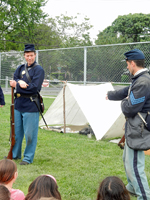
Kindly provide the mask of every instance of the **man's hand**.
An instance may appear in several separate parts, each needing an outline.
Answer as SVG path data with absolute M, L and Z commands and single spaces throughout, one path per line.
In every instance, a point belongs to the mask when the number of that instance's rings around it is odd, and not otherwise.
M 27 88 L 27 86 L 29 86 L 25 81 L 19 80 L 18 82 L 21 88 Z
M 0 105 L 0 107 L 3 107 L 5 105 Z
M 15 80 L 10 80 L 10 86 L 15 88 L 17 83 Z
M 18 82 L 21 88 L 27 88 L 27 86 L 29 86 L 25 81 L 21 80 L 18 81 Z M 15 88 L 17 84 L 18 83 L 14 80 L 10 80 L 10 86 L 14 87 Z
M 107 93 L 105 99 L 108 100 L 108 96 Z

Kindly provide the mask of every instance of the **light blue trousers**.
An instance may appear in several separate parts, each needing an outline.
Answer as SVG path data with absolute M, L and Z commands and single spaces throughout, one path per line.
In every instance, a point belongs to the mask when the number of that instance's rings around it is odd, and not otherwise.
M 38 131 L 39 119 L 39 112 L 20 112 L 17 110 L 15 110 L 15 145 L 13 148 L 13 159 L 17 159 L 17 158 L 21 159 L 22 142 L 25 134 L 26 143 L 26 147 L 25 148 L 23 161 L 25 161 L 32 164 L 36 148 L 37 142 Z
M 146 175 L 144 171 L 145 165 L 145 156 L 144 151 L 140 151 L 134 150 L 128 147 L 128 146 L 125 141 L 125 145 L 123 155 L 123 160 L 126 174 L 128 183 L 126 187 L 128 191 L 137 195 L 137 200 L 150 200 L 150 191 Z

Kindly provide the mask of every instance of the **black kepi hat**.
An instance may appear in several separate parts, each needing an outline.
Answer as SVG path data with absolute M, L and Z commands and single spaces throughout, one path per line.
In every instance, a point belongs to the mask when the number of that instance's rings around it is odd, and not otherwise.
M 26 44 L 24 50 L 24 52 L 35 52 L 35 49 L 34 44 Z
M 143 52 L 138 49 L 134 49 L 130 51 L 129 51 L 123 54 L 126 56 L 125 60 L 141 60 L 145 59 L 145 57 L 143 53 Z

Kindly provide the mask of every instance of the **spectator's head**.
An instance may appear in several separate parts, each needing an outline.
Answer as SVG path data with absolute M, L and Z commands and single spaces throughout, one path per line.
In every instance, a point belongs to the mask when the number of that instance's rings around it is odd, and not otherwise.
M 106 177 L 101 183 L 98 191 L 97 199 L 95 200 L 111 200 L 109 199 L 118 200 L 130 200 L 130 196 L 122 180 L 119 178 L 115 176 L 108 176 L 110 177 Z
M 42 197 L 53 197 L 59 200 L 61 200 L 61 196 L 58 190 L 58 188 L 56 180 L 53 176 L 49 175 L 42 175 L 38 177 L 29 185 L 28 192 L 27 196 L 26 194 L 25 200 L 31 200 L 29 199 L 35 200 L 40 199 Z
M 9 182 L 13 181 L 13 183 L 16 179 L 18 175 L 17 171 L 17 167 L 16 163 L 12 160 L 8 159 L 2 159 L 4 160 L 0 160 L 0 184 L 5 184 L 6 186 Z
M 3 186 L 5 185 L 0 185 L 0 200 L 10 200 L 10 195 L 11 197 L 10 192 L 7 187 Z

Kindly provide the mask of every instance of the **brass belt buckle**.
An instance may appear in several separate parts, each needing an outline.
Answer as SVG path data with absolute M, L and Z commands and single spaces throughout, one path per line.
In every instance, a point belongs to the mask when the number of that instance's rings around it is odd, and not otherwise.
M 18 98 L 21 96 L 20 93 L 15 94 L 17 95 L 17 99 Z

